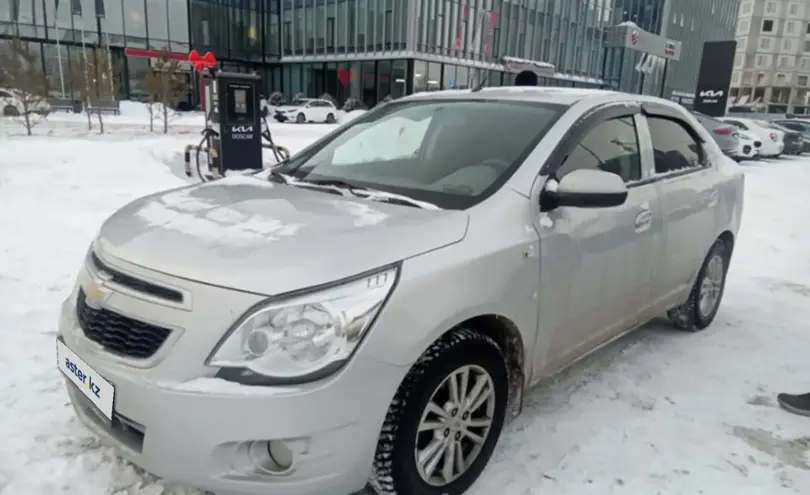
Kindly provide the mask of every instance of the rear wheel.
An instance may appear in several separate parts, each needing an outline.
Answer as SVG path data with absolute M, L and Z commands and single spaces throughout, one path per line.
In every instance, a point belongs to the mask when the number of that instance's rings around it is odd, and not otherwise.
M 414 366 L 401 385 L 389 409 L 381 432 L 374 464 L 374 483 L 384 493 L 432 495 L 461 495 L 472 485 L 488 463 L 499 437 L 505 418 L 509 388 L 507 368 L 500 349 L 495 341 L 471 330 L 459 329 L 433 344 Z
M 717 314 L 724 292 L 726 277 L 730 255 L 728 248 L 723 240 L 717 239 L 706 257 L 686 303 L 669 311 L 668 316 L 678 328 L 690 331 L 701 331 L 710 325 Z

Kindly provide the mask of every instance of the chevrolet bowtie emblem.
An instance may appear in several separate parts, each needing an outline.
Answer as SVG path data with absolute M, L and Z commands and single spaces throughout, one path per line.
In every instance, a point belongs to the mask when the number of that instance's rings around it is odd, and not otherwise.
M 89 283 L 85 289 L 85 303 L 90 307 L 94 309 L 99 309 L 110 295 L 110 291 L 105 286 L 105 282 L 111 278 L 106 272 L 99 272 L 95 278 Z

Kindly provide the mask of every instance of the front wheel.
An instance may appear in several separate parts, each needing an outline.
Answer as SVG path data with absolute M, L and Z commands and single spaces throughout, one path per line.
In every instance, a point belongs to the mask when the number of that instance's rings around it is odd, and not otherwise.
M 401 385 L 387 413 L 376 452 L 374 467 L 374 483 L 385 493 L 432 495 L 461 495 L 474 483 L 488 463 L 502 430 L 507 407 L 509 383 L 505 360 L 496 342 L 490 338 L 467 329 L 457 329 L 433 344 L 414 366 Z
M 718 312 L 724 291 L 730 254 L 727 246 L 723 240 L 717 239 L 706 257 L 686 303 L 669 311 L 668 316 L 678 328 L 690 331 L 701 331 L 710 325 Z
M 326 123 L 334 123 L 336 119 L 335 118 L 334 114 L 330 113 L 326 116 Z
M 4 107 L 3 111 L 3 115 L 5 116 L 12 117 L 16 117 L 20 115 L 20 111 L 19 110 L 16 106 L 12 105 L 8 105 Z
M 300 123 L 304 123 L 306 122 L 306 118 L 304 114 L 303 113 L 299 113 L 296 118 L 296 122 L 300 124 Z

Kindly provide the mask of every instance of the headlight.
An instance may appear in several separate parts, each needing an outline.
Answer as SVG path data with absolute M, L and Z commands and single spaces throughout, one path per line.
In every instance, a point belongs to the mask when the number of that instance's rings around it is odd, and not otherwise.
M 264 385 L 299 383 L 317 379 L 335 371 L 347 361 L 370 326 L 395 284 L 398 268 L 391 267 L 323 290 L 279 300 L 270 300 L 255 307 L 238 320 L 209 358 L 208 364 L 221 368 L 218 377 L 245 384 Z

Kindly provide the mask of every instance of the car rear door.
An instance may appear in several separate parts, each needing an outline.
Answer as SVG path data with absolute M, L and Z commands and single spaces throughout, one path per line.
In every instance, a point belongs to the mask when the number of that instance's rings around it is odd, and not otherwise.
M 648 289 L 662 241 L 662 211 L 657 196 L 657 190 L 644 166 L 650 162 L 653 153 L 640 147 L 637 129 L 638 107 L 634 111 L 632 105 L 624 104 L 591 115 L 572 129 L 543 172 L 558 180 L 574 170 L 585 168 L 606 170 L 622 177 L 628 188 L 628 199 L 619 207 L 592 209 L 563 207 L 540 213 L 534 224 L 540 236 L 541 289 L 539 295 L 541 330 L 552 338 L 537 341 L 549 347 L 536 350 L 536 369 L 553 370 L 565 365 L 613 337 L 635 326 L 649 304 Z
M 681 303 L 681 297 L 690 290 L 695 273 L 699 270 L 713 240 L 712 213 L 719 201 L 718 191 L 714 187 L 710 176 L 712 167 L 717 166 L 719 161 L 727 159 L 708 143 L 681 112 L 663 105 L 645 105 L 645 121 L 653 149 L 655 182 L 663 211 L 663 248 L 650 289 L 659 309 Z

